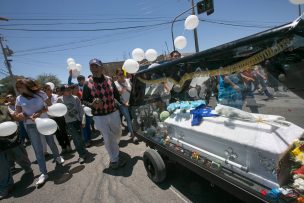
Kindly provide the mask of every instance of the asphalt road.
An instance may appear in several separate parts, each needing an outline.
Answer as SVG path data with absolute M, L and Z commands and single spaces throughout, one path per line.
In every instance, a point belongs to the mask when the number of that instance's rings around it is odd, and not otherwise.
M 39 189 L 35 187 L 35 180 L 39 175 L 38 165 L 35 161 L 35 157 L 31 146 L 26 147 L 31 161 L 35 177 L 23 175 L 23 171 L 19 168 L 14 176 L 15 185 L 11 195 L 2 201 L 7 202 L 88 202 L 229 202 L 234 203 L 239 201 L 238 199 L 216 187 L 212 187 L 209 182 L 185 168 L 176 164 L 171 164 L 168 170 L 168 175 L 166 180 L 161 184 L 155 184 L 148 178 L 142 160 L 142 156 L 147 147 L 142 142 L 137 145 L 131 143 L 128 136 L 123 136 L 120 143 L 122 155 L 128 160 L 127 165 L 120 169 L 116 170 L 111 170 L 107 168 L 109 160 L 104 146 L 99 136 L 94 139 L 94 145 L 88 149 L 92 154 L 92 158 L 86 163 L 81 165 L 77 162 L 78 154 L 74 152 L 65 156 L 66 161 L 62 166 L 56 167 L 52 160 L 48 158 L 47 165 L 49 173 L 49 180 Z
M 45 185 L 39 189 L 35 187 L 35 180 L 39 174 L 38 166 L 35 162 L 35 158 L 31 145 L 26 148 L 28 152 L 30 159 L 33 163 L 34 177 L 24 175 L 22 170 L 18 169 L 16 174 L 14 174 L 15 186 L 11 194 L 4 202 L 91 202 L 229 202 L 234 203 L 240 201 L 235 197 L 216 187 L 212 187 L 209 182 L 185 168 L 176 164 L 171 164 L 167 172 L 167 178 L 163 184 L 155 184 L 147 177 L 142 158 L 143 153 L 147 148 L 143 142 L 137 145 L 131 143 L 128 136 L 123 136 L 120 143 L 122 155 L 128 160 L 127 165 L 120 169 L 116 170 L 107 169 L 109 160 L 104 146 L 99 135 L 93 139 L 95 144 L 87 150 L 92 154 L 92 158 L 86 163 L 81 165 L 77 162 L 78 154 L 74 152 L 65 156 L 66 162 L 61 166 L 57 168 L 50 158 L 47 162 L 47 166 L 49 173 L 49 178 Z M 303 127 L 304 121 L 304 100 L 299 98 L 291 92 L 283 92 L 273 100 L 265 100 L 265 96 L 259 95 L 254 96 L 260 113 L 264 113 L 275 114 L 285 116 L 287 120 L 295 123 Z M 249 110 L 247 104 L 244 106 Z

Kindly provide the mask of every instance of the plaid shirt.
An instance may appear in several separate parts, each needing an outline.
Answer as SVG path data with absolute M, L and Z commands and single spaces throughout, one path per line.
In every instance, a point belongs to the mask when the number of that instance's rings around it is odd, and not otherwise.
M 82 98 L 83 102 L 83 104 L 92 108 L 92 114 L 95 116 L 107 115 L 117 110 L 115 101 L 116 99 L 119 103 L 120 101 L 120 96 L 116 86 L 115 85 L 111 78 L 106 76 L 104 76 L 100 78 L 93 78 L 93 80 L 89 80 L 88 83 L 84 86 Z M 97 107 L 95 109 L 92 105 L 92 101 L 93 103 L 94 99 L 98 99 L 99 102 Z

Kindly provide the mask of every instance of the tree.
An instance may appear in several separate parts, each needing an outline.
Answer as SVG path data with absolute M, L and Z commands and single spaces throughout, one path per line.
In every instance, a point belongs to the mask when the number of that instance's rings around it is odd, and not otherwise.
M 9 94 L 7 93 L 11 94 L 15 94 L 14 91 L 11 81 L 11 77 L 9 76 L 6 77 L 0 80 L 0 84 L 1 84 L 5 87 L 2 89 L 5 89 L 5 92 L 2 93 Z M 18 76 L 16 75 L 14 76 L 16 80 L 19 79 L 24 78 L 24 76 Z
M 37 81 L 42 87 L 45 83 L 49 82 L 51 82 L 57 87 L 59 87 L 61 83 L 60 79 L 55 75 L 51 74 L 44 74 L 42 75 L 38 75 L 36 79 L 36 83 Z

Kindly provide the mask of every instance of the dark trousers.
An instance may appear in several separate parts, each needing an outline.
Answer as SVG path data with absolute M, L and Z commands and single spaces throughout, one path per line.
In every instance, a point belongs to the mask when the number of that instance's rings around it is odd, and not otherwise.
M 70 135 L 71 135 L 77 152 L 78 152 L 80 158 L 81 157 L 85 157 L 87 153 L 84 142 L 82 138 L 82 134 L 81 123 L 80 121 L 76 121 L 68 123 L 67 122 L 68 131 Z
M 58 126 L 58 129 L 55 134 L 60 146 L 61 146 L 62 149 L 66 149 L 67 146 L 70 146 L 70 141 L 68 137 L 67 130 L 67 126 L 64 117 L 55 117 L 54 116 L 53 121 L 54 119 Z

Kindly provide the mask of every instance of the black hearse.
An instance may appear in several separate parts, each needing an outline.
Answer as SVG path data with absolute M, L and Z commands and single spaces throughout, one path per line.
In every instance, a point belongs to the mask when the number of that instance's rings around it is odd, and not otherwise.
M 302 154 L 302 147 L 301 135 L 297 135 L 304 127 L 304 41 L 304 21 L 301 17 L 293 22 L 188 56 L 172 61 L 168 61 L 152 67 L 142 66 L 133 79 L 133 88 L 130 99 L 130 110 L 133 120 L 133 127 L 139 139 L 145 142 L 149 147 L 143 155 L 145 168 L 150 179 L 156 183 L 164 181 L 166 174 L 166 160 L 172 160 L 188 168 L 214 184 L 233 194 L 246 202 L 294 201 L 302 196 L 303 192 L 301 187 L 295 183 L 294 166 L 298 168 L 302 165 L 290 156 Z M 217 103 L 220 103 L 228 90 L 221 89 L 221 83 L 238 93 L 241 97 L 227 98 L 231 100 L 240 101 L 242 111 L 258 114 L 277 115 L 282 117 L 297 128 L 291 136 L 298 137 L 298 141 L 292 142 L 287 140 L 288 135 L 277 133 L 280 127 L 271 125 L 269 129 L 283 145 L 279 147 L 269 138 L 264 140 L 274 149 L 278 148 L 279 156 L 275 158 L 260 155 L 268 149 L 259 148 L 257 165 L 265 168 L 264 182 L 249 176 L 254 167 L 248 167 L 249 157 L 241 164 L 242 152 L 236 154 L 232 151 L 237 149 L 228 148 L 220 155 L 207 149 L 213 142 L 211 138 L 203 143 L 198 139 L 189 144 L 188 140 L 194 139 L 199 130 L 192 130 L 184 121 L 191 122 L 192 116 L 189 112 L 199 105 L 204 104 L 206 108 L 214 109 Z M 235 134 L 239 134 L 237 125 L 231 126 L 229 120 L 218 124 L 218 130 L 223 126 L 235 130 Z M 278 187 L 272 187 L 267 184 L 267 173 L 270 178 L 275 177 Z M 170 134 L 175 126 L 180 129 L 188 128 L 182 133 L 175 132 L 175 137 Z M 208 118 L 203 117 L 202 129 L 207 129 Z M 173 113 L 177 108 L 182 116 L 177 119 L 178 115 Z M 214 143 L 220 140 L 225 144 L 225 140 L 217 137 Z M 238 77 L 239 81 L 235 82 L 231 76 Z M 250 153 L 250 144 L 244 147 Z M 232 106 L 226 102 L 224 97 L 224 105 Z M 167 123 L 176 122 L 174 126 Z M 203 140 L 208 135 L 202 135 Z M 234 83 L 238 88 L 232 87 Z M 280 153 L 283 148 L 285 153 Z M 166 122 L 170 118 L 172 122 Z M 193 129 L 198 129 L 197 125 Z M 299 153 L 295 154 L 296 149 Z M 184 119 L 183 116 L 189 117 Z M 171 105 L 171 109 L 167 108 Z M 202 148 L 203 144 L 206 148 Z

